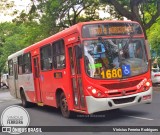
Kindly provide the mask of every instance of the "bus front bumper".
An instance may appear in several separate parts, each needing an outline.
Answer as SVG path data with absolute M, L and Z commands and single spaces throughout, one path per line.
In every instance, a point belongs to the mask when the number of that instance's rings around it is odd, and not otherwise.
M 118 97 L 106 98 L 95 98 L 92 96 L 86 96 L 86 101 L 88 110 L 88 114 L 92 114 L 93 113 L 102 111 L 115 109 L 134 105 L 138 104 L 149 103 L 153 102 L 152 101 L 152 87 L 150 87 L 150 89 L 144 92 L 139 93 L 131 95 Z

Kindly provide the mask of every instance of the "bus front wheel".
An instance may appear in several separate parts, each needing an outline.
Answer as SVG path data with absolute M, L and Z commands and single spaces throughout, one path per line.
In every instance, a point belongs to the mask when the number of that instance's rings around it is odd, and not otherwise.
M 64 93 L 61 93 L 60 98 L 60 107 L 62 115 L 67 118 L 71 117 L 71 112 L 68 108 L 68 105 L 66 97 Z

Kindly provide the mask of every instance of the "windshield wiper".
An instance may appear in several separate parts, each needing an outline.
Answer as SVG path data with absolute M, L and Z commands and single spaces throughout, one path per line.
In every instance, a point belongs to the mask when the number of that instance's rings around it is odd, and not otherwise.
M 129 37 L 125 44 L 123 48 L 126 52 L 127 50 L 127 48 L 129 44 L 132 40 L 133 38 L 134 32 L 130 32 L 132 31 L 128 32 Z M 131 27 L 129 24 L 127 25 L 130 27 Z

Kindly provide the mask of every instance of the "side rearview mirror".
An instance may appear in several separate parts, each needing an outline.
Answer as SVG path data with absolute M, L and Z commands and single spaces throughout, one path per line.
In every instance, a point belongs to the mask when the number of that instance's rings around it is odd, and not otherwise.
M 81 45 L 77 45 L 75 48 L 76 57 L 77 59 L 81 59 L 82 57 L 82 50 Z

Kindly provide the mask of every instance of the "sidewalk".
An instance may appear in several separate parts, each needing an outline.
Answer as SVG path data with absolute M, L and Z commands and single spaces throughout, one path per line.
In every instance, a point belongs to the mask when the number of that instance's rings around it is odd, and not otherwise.
M 3 102 L 16 100 L 13 96 L 12 97 L 8 89 L 2 88 L 0 90 L 0 103 Z
M 10 90 L 6 88 L 0 88 L 0 93 L 7 92 Z

